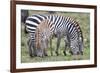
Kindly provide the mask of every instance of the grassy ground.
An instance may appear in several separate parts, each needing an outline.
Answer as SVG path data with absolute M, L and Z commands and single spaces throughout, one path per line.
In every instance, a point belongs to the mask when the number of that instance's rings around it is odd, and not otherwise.
M 40 62 L 56 61 L 63 61 L 78 60 L 85 60 L 90 58 L 90 31 L 89 33 L 90 29 L 90 20 L 89 15 L 90 17 L 89 13 L 68 13 L 62 12 L 64 13 L 60 12 L 57 12 L 57 14 L 64 15 L 65 16 L 69 16 L 73 18 L 77 21 L 78 21 L 83 32 L 84 42 L 84 55 L 83 56 L 81 55 L 77 56 L 73 56 L 68 53 L 67 57 L 66 55 L 65 57 L 62 52 L 64 48 L 64 42 L 62 38 L 61 44 L 59 50 L 60 55 L 58 56 L 56 56 L 54 50 L 55 52 L 56 44 L 56 39 L 53 39 L 53 49 L 54 47 L 53 52 L 53 56 L 50 55 L 50 49 L 47 50 L 48 54 L 48 57 L 40 58 L 41 57 L 36 57 L 30 58 L 28 51 L 27 40 L 28 35 L 24 33 L 24 27 L 22 23 L 21 31 L 22 29 L 21 34 L 21 62 L 25 63 Z M 29 11 L 29 13 L 30 15 L 35 14 L 38 12 L 34 11 Z M 49 14 L 46 12 L 42 12 L 43 14 Z M 40 13 L 41 13 L 41 12 L 37 11 L 39 12 L 37 13 Z

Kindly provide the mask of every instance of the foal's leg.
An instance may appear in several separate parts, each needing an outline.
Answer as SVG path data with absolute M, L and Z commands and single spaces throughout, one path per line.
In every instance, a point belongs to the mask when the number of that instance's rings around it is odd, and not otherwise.
M 46 43 L 45 47 L 46 46 L 44 49 L 44 56 L 48 56 L 47 52 L 48 46 L 49 41 L 48 40 L 44 42 Z

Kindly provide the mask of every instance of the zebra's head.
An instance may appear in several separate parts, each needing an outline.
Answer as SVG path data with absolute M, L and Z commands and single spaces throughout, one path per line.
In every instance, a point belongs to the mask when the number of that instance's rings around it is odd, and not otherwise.
M 83 42 L 81 38 L 79 38 L 76 42 L 75 40 L 71 42 L 71 49 L 70 53 L 73 55 L 79 55 L 79 54 L 83 55 Z
M 46 55 L 46 51 L 45 51 L 48 47 L 48 39 L 49 39 L 48 35 L 45 34 L 48 34 L 49 30 L 47 25 L 47 21 L 42 21 L 37 28 L 36 31 L 35 35 L 36 39 L 35 38 L 36 42 L 35 40 L 36 50 L 36 52 L 37 56 L 42 57 Z
M 71 51 L 69 52 L 73 55 L 79 55 L 80 50 L 79 49 L 79 45 L 77 40 L 73 40 L 75 41 L 71 41 L 71 46 L 70 44 Z

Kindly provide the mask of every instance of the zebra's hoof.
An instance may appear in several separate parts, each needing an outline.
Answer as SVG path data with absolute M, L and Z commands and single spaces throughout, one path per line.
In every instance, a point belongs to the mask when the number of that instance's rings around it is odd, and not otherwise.
M 59 56 L 59 54 L 60 53 L 56 52 L 56 55 Z
M 77 52 L 77 56 L 78 55 L 81 53 Z
M 63 51 L 65 57 L 67 55 L 65 51 Z
M 83 55 L 83 51 L 79 52 L 82 54 L 80 55 Z
M 31 59 L 33 56 L 31 53 L 30 55 Z
M 68 52 L 72 55 L 73 55 L 73 52 L 71 51 Z
M 46 53 L 45 56 L 48 56 Z

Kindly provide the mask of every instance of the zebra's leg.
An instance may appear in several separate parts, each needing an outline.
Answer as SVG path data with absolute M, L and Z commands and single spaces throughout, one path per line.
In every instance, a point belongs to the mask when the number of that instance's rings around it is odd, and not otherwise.
M 58 51 L 60 44 L 61 40 L 61 36 L 59 34 L 57 37 L 57 42 L 56 51 L 57 57 L 59 55 Z
M 33 40 L 29 38 L 28 43 L 27 41 L 28 45 L 29 53 L 30 57 L 36 56 L 34 44 L 34 41 Z
M 70 37 L 69 39 L 68 35 L 64 37 L 65 45 L 64 51 L 63 52 L 66 57 L 67 54 L 66 52 L 68 47 L 69 50 L 70 46 Z
M 31 40 L 31 44 L 32 54 L 34 56 L 36 56 L 36 53 L 35 42 L 34 40 Z
M 51 49 L 50 53 L 51 51 L 51 56 L 53 56 L 53 52 L 52 43 L 52 38 L 50 38 L 50 51 Z
M 67 46 L 68 44 L 66 40 L 65 41 L 65 47 L 63 52 L 66 57 L 67 53 L 66 55 Z
M 31 44 L 31 39 L 28 39 L 27 43 L 28 45 L 29 53 L 30 57 L 33 57 L 32 52 L 32 47 L 31 46 L 32 42 Z

